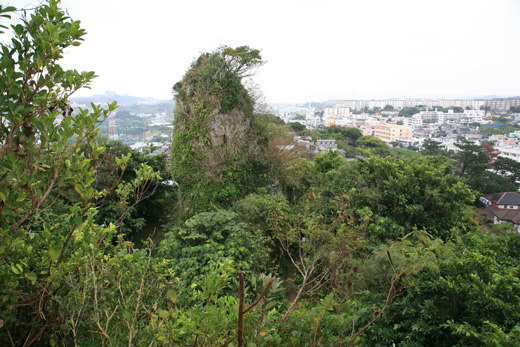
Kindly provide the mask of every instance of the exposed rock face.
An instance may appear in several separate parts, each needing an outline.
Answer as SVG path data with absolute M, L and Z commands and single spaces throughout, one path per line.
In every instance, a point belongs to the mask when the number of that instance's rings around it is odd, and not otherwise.
M 226 114 L 220 113 L 214 115 L 208 119 L 203 141 L 195 140 L 193 144 L 194 150 L 199 153 L 204 153 L 204 159 L 199 163 L 198 168 L 204 171 L 207 177 L 219 181 L 221 173 L 226 169 L 225 165 L 232 163 L 237 164 L 246 161 L 251 154 L 255 151 L 256 147 L 251 135 L 250 120 L 242 111 L 235 109 Z
M 243 181 L 248 176 L 244 173 L 252 168 L 248 167 L 254 159 L 254 155 L 257 150 L 256 140 L 251 127 L 251 121 L 253 116 L 254 102 L 241 82 L 242 62 L 238 61 L 236 50 L 225 48 L 212 53 L 204 53 L 194 62 L 181 81 L 174 86 L 176 104 L 171 159 L 172 176 L 184 189 L 191 189 L 190 185 L 199 195 L 202 187 L 214 190 L 215 184 L 222 186 L 222 190 L 216 193 L 219 197 L 231 194 L 240 195 L 241 188 L 250 184 Z
M 236 149 L 234 152 L 236 153 L 243 143 L 246 135 L 250 127 L 250 120 L 244 116 L 243 112 L 236 110 L 234 110 L 227 114 L 217 114 L 210 120 L 209 125 L 208 136 L 210 139 L 213 147 L 221 147 L 225 145 L 230 145 Z

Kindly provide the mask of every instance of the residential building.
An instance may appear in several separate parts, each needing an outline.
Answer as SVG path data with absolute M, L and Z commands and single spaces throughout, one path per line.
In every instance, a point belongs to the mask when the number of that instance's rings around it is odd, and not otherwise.
M 495 193 L 482 196 L 479 200 L 482 203 L 486 206 L 495 205 L 499 208 L 504 209 L 509 209 L 520 210 L 520 194 L 513 192 L 502 192 L 500 193 Z
M 375 126 L 375 136 L 382 140 L 386 142 L 393 142 L 399 140 L 405 140 L 410 139 L 413 135 L 412 128 L 409 126 L 400 125 L 392 124 L 382 123 Z
M 506 222 L 510 222 L 517 231 L 520 227 L 520 194 L 513 192 L 503 192 L 501 193 L 490 194 L 480 197 L 479 200 L 487 207 L 482 211 L 487 214 L 489 218 L 493 219 L 495 224 L 500 224 Z
M 520 98 L 499 98 L 490 100 L 476 99 L 440 99 L 418 98 L 403 99 L 391 98 L 390 99 L 366 100 L 355 99 L 347 100 L 340 100 L 336 102 L 336 107 L 347 107 L 353 110 L 362 110 L 366 108 L 372 109 L 375 107 L 382 109 L 387 105 L 391 105 L 395 109 L 401 109 L 405 107 L 415 107 L 417 106 L 432 107 L 438 106 L 447 108 L 454 107 L 460 107 L 464 109 L 476 110 L 480 110 L 481 108 L 488 107 L 493 110 L 507 111 L 512 107 L 516 107 L 520 106 Z
M 350 116 L 350 108 L 348 107 L 325 107 L 323 111 L 324 111 L 323 116 L 326 118 L 333 117 L 337 119 L 340 118 L 346 118 Z

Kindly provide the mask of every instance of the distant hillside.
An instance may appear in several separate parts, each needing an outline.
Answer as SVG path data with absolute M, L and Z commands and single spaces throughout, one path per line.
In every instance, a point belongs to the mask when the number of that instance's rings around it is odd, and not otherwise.
M 104 104 L 115 101 L 120 105 L 153 105 L 163 103 L 173 103 L 173 100 L 160 100 L 152 98 L 146 97 L 140 97 L 125 95 L 120 95 L 114 92 L 108 91 L 103 94 L 99 94 L 91 96 L 81 97 L 71 97 L 70 100 L 77 103 L 82 104 L 90 104 L 91 102 L 97 104 Z
M 118 108 L 117 112 L 123 111 L 127 111 L 134 114 L 147 113 L 149 114 L 162 113 L 164 112 L 169 115 L 173 114 L 174 105 L 174 101 L 162 101 L 164 102 L 159 102 L 155 104 L 143 104 L 123 105 Z

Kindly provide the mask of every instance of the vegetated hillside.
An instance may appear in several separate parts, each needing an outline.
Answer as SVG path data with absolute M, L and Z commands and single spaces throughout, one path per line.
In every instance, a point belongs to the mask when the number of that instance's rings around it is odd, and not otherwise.
M 97 139 L 99 125 L 116 106 L 82 111 L 70 118 L 69 96 L 90 82 L 93 72 L 63 71 L 59 64 L 64 49 L 80 44 L 85 32 L 60 9 L 57 2 L 51 1 L 26 12 L 9 45 L 2 44 L 0 151 L 0 344 L 8 346 L 29 345 L 268 346 L 354 346 L 394 345 L 413 346 L 512 346 L 520 344 L 520 235 L 507 224 L 495 225 L 473 206 L 479 190 L 516 188 L 517 167 L 509 161 L 490 161 L 492 151 L 467 143 L 460 144 L 461 151 L 451 157 L 432 142 L 423 150 L 431 155 L 396 149 L 354 130 L 331 127 L 318 132 L 292 128 L 273 115 L 253 113 L 254 103 L 242 83 L 244 69 L 260 63 L 260 52 L 248 47 L 222 47 L 197 59 L 177 86 L 176 131 L 169 170 L 165 155 L 153 157 L 139 154 L 120 144 Z M 337 151 L 316 154 L 292 145 L 293 130 L 315 138 L 334 138 L 352 160 L 344 159 Z M 138 246 L 129 241 L 146 223 L 168 230 L 160 245 L 149 239 Z M 512 178 L 499 178 L 486 169 L 492 166 L 515 173 Z M 14 9 L 0 6 L 4 31 Z M 35 85 L 26 81 L 45 81 Z

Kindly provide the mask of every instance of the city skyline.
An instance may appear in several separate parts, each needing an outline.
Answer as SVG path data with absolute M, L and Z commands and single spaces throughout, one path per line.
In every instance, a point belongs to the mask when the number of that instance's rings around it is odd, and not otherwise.
M 183 75 L 200 53 L 214 50 L 220 45 L 236 46 L 247 45 L 261 50 L 266 64 L 259 69 L 255 79 L 269 103 L 356 99 L 406 98 L 476 98 L 489 95 L 515 96 L 520 94 L 516 82 L 520 77 L 520 66 L 516 60 L 520 53 L 517 43 L 520 38 L 520 3 L 510 0 L 414 1 L 410 0 L 329 1 L 320 2 L 296 1 L 249 3 L 238 1 L 213 2 L 209 1 L 175 2 L 149 1 L 144 5 L 138 1 L 63 0 L 62 5 L 74 20 L 80 20 L 87 33 L 83 45 L 66 52 L 63 66 L 80 70 L 94 70 L 99 77 L 93 82 L 91 91 L 83 91 L 77 95 L 103 94 L 107 90 L 114 90 L 121 94 L 167 99 L 172 99 L 171 88 Z M 19 7 L 31 5 L 30 1 L 10 0 L 6 3 Z

